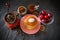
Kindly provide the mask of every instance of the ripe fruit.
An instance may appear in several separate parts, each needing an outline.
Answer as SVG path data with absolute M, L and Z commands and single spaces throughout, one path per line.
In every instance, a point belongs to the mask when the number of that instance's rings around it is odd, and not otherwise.
M 52 14 L 50 13 L 46 14 L 50 17 L 52 17 Z
M 5 2 L 7 3 L 5 4 L 7 8 L 10 8 L 10 3 L 9 2 Z
M 51 20 L 52 19 L 48 19 L 46 23 L 49 23 Z
M 41 21 L 44 17 L 44 15 L 41 14 L 40 17 Z
M 45 19 L 40 20 L 44 23 L 46 23 L 48 21 Z
M 46 14 L 46 11 L 44 10 L 43 9 L 41 13 L 44 15 Z
M 48 23 L 52 20 L 51 17 L 52 19 L 52 14 L 51 13 L 46 11 L 47 10 L 42 10 L 42 12 L 40 14 L 40 19 L 42 23 Z
M 49 19 L 50 17 L 46 14 L 44 17 L 45 19 Z

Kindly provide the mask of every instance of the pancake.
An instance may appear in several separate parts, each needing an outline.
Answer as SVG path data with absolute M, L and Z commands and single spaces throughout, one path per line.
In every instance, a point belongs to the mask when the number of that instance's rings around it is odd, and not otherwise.
M 23 16 L 20 21 L 20 26 L 23 32 L 29 34 L 33 34 L 37 33 L 40 29 L 40 22 L 37 16 L 30 14 L 26 14 L 28 15 Z
M 36 18 L 32 16 L 28 16 L 26 19 L 25 17 L 24 24 L 27 29 L 33 29 L 37 26 L 37 22 Z

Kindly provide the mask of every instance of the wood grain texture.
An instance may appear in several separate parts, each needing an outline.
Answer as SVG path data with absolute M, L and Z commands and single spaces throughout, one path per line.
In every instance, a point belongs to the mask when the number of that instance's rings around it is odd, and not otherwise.
M 59 35 L 60 31 L 59 33 L 60 27 L 59 28 L 60 24 L 60 21 L 59 23 L 60 19 L 57 17 L 60 17 L 59 12 L 59 10 L 53 5 L 52 1 L 48 0 L 44 1 L 46 0 L 9 0 L 11 4 L 11 7 L 9 11 L 17 10 L 18 6 L 23 5 L 27 7 L 29 5 L 27 4 L 33 3 L 37 5 L 39 4 L 40 6 L 38 10 L 39 11 L 43 10 L 41 9 L 46 9 L 52 11 L 54 15 L 55 18 L 53 23 L 50 25 L 45 26 L 46 28 L 47 29 L 43 32 L 39 31 L 39 32 L 33 35 L 30 35 L 23 33 L 21 30 L 19 35 L 15 35 L 17 34 L 15 30 L 11 30 L 7 28 L 7 27 L 2 19 L 5 14 L 7 11 L 6 6 L 5 8 L 5 4 L 7 0 L 6 1 L 2 0 L 1 0 L 2 2 L 1 1 L 2 9 L 0 5 L 0 40 L 59 40 Z

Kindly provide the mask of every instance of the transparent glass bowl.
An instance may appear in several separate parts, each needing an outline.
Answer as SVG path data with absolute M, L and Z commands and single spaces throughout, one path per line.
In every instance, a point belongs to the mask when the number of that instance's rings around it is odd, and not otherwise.
M 39 18 L 39 20 L 42 24 L 47 25 L 52 24 L 54 20 L 54 16 L 53 13 L 50 11 L 46 10 L 46 14 L 49 13 L 51 13 L 52 15 L 52 17 L 51 17 L 49 22 L 45 23 L 46 22 L 42 22 L 41 18 L 40 20 L 40 15 L 42 11 L 40 11 Z

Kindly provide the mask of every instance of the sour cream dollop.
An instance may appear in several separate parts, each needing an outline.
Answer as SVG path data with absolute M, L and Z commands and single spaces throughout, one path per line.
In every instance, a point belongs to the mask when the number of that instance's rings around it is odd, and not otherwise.
M 27 21 L 32 23 L 36 20 L 34 18 L 31 18 Z

